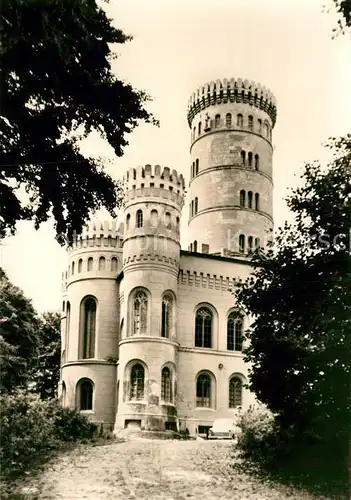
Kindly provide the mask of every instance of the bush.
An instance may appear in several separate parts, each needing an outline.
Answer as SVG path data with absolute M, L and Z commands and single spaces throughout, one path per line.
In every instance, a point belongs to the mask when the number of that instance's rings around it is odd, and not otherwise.
M 1 431 L 0 435 L 1 443 L 0 455 L 1 473 L 3 479 L 11 479 L 30 469 L 50 456 L 66 442 L 92 438 L 96 430 L 95 426 L 87 421 L 87 419 L 75 411 L 60 407 L 55 400 L 43 401 L 36 395 L 20 391 L 14 394 L 0 396 L 0 427 Z

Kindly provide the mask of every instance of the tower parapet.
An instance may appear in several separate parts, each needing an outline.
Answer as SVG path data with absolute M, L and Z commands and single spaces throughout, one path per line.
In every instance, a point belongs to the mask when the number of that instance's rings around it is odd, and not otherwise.
M 250 80 L 238 78 L 232 78 L 228 79 L 224 78 L 223 80 L 219 80 L 208 82 L 201 86 L 191 95 L 188 105 L 187 119 L 190 127 L 193 119 L 196 114 L 210 106 L 225 103 L 239 103 L 248 104 L 266 112 L 272 120 L 272 126 L 274 126 L 276 121 L 277 111 L 276 99 L 272 92 L 268 89 L 260 84 Z

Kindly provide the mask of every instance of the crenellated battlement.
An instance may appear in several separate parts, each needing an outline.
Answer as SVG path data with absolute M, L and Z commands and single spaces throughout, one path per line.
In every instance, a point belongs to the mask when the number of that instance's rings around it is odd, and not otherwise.
M 178 173 L 175 169 L 172 170 L 168 167 L 162 167 L 158 165 L 153 166 L 147 163 L 145 166 L 139 166 L 136 168 L 130 168 L 127 172 L 125 176 L 126 187 L 128 191 L 134 189 L 139 189 L 145 187 L 154 187 L 160 189 L 172 190 L 177 193 L 181 194 L 185 188 L 185 181 L 183 175 Z
M 277 105 L 276 100 L 272 92 L 268 89 L 260 84 L 250 80 L 244 79 L 236 78 L 227 79 L 208 82 L 198 88 L 191 96 L 189 100 L 187 116 L 189 126 L 191 127 L 194 116 L 202 110 L 213 105 L 230 102 L 245 103 L 256 107 L 266 112 L 272 120 L 272 125 L 275 125 L 277 113 Z
M 103 221 L 97 220 L 92 220 L 86 225 L 81 234 L 74 236 L 72 245 L 67 249 L 69 253 L 86 248 L 98 247 L 96 248 L 107 247 L 122 248 L 123 242 L 123 232 L 124 228 L 123 223 L 119 224 L 117 219 L 112 219 Z

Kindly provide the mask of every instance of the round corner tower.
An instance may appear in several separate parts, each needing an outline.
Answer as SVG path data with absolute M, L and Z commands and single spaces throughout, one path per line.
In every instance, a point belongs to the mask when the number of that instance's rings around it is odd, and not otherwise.
M 116 390 L 119 324 L 118 275 L 122 269 L 122 245 L 123 239 L 116 220 L 101 222 L 91 222 L 80 236 L 76 236 L 68 250 L 68 271 L 64 273 L 63 300 L 61 327 L 62 337 L 61 372 L 61 394 L 63 405 L 78 409 L 89 416 L 90 420 L 104 425 L 107 429 L 113 427 L 116 409 Z
M 116 417 L 115 430 L 134 425 L 146 430 L 162 430 L 175 427 L 176 417 L 175 397 L 176 379 L 176 366 L 178 349 L 176 325 L 177 281 L 179 269 L 180 253 L 180 218 L 183 205 L 185 184 L 183 176 L 166 167 L 146 165 L 128 171 L 126 178 L 124 242 L 123 240 L 123 273 L 121 309 L 121 321 L 123 325 L 119 347 L 118 380 L 117 384 L 118 398 L 118 409 Z
M 245 257 L 258 245 L 264 246 L 268 233 L 273 228 L 272 199 L 273 186 L 272 177 L 272 130 L 275 124 L 277 111 L 275 98 L 271 92 L 261 85 L 251 81 L 231 78 L 208 83 L 199 88 L 190 98 L 187 117 L 191 133 L 191 157 L 189 199 L 189 222 L 190 250 L 222 255 L 224 250 L 228 255 Z

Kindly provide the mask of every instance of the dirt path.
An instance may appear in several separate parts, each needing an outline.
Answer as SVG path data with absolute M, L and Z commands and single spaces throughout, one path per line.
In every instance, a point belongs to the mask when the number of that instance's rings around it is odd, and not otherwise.
M 168 441 L 140 439 L 127 442 L 94 447 L 83 446 L 61 456 L 48 465 L 45 471 L 36 477 L 29 479 L 26 485 L 27 498 L 46 499 L 129 500 L 133 499 L 144 500 L 283 500 L 309 500 L 316 497 L 283 488 L 274 487 L 268 484 L 262 484 L 250 476 L 237 474 L 230 470 L 232 443 L 223 441 L 218 442 L 204 441 Z

